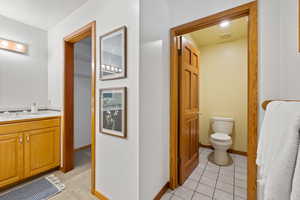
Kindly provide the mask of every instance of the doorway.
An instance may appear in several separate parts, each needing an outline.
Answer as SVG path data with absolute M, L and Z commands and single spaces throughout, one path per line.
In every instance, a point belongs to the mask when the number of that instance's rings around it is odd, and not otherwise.
M 90 170 L 91 156 L 91 54 L 91 37 L 88 37 L 74 44 L 74 108 L 74 149 L 75 153 L 74 158 L 74 169 L 82 168 L 86 169 L 83 171 L 87 172 Z
M 80 73 L 78 75 L 82 76 L 83 79 L 88 77 L 89 85 L 89 90 L 90 98 L 84 99 L 84 101 L 91 101 L 88 103 L 90 111 L 86 113 L 90 113 L 90 123 L 86 125 L 90 132 L 90 137 L 86 140 L 90 140 L 91 144 L 91 191 L 94 195 L 95 191 L 95 99 L 96 61 L 96 23 L 97 22 L 93 21 L 80 29 L 69 35 L 64 38 L 64 48 L 65 52 L 64 57 L 65 62 L 64 75 L 64 108 L 62 124 L 63 129 L 62 131 L 63 135 L 62 154 L 62 166 L 61 170 L 65 173 L 71 171 L 74 167 L 74 161 L 75 154 L 74 147 L 88 147 L 86 143 L 85 145 L 78 144 L 79 142 L 74 140 L 76 132 L 74 129 L 75 120 L 77 120 L 77 114 L 78 110 L 74 109 L 74 107 L 78 102 L 74 101 L 74 97 L 77 97 L 76 85 L 78 82 L 75 77 L 75 71 L 77 74 L 76 63 L 76 46 L 88 41 L 91 54 L 88 58 L 89 66 L 90 68 L 86 70 L 88 74 L 84 74 Z
M 248 48 L 247 91 L 247 125 L 247 153 L 248 157 L 247 168 L 247 197 L 252 200 L 256 200 L 256 166 L 255 162 L 256 158 L 257 138 L 257 58 L 257 6 L 255 1 L 235 8 L 176 27 L 171 30 L 171 55 L 170 59 L 171 63 L 171 111 L 170 116 L 171 122 L 170 126 L 171 130 L 170 135 L 170 187 L 174 189 L 184 182 L 188 176 L 192 173 L 199 163 L 198 138 L 198 128 L 199 115 L 198 96 L 186 91 L 198 90 L 196 81 L 192 80 L 198 80 L 199 71 L 193 69 L 192 64 L 198 60 L 199 55 L 182 37 L 183 35 L 219 24 L 225 20 L 229 21 L 243 17 L 248 17 Z M 188 82 L 184 78 L 183 71 L 192 74 Z M 181 48 L 185 48 L 189 53 L 190 57 L 186 56 L 182 56 L 183 52 Z M 188 96 L 190 99 L 188 107 L 191 109 L 185 109 L 185 100 Z M 185 67 L 181 58 L 187 59 L 191 64 Z M 186 137 L 186 132 L 190 132 L 189 137 Z M 187 147 L 188 143 L 193 145 Z M 187 126 L 190 131 L 186 131 Z

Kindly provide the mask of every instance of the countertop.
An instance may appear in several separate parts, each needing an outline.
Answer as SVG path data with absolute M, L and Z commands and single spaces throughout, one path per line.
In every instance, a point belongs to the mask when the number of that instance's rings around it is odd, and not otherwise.
M 5 122 L 9 122 L 26 120 L 35 119 L 45 118 L 52 117 L 57 117 L 61 116 L 61 113 L 58 111 L 47 110 L 43 110 L 41 111 L 36 112 L 38 113 L 24 112 L 16 112 L 4 113 L 0 113 L 0 123 Z

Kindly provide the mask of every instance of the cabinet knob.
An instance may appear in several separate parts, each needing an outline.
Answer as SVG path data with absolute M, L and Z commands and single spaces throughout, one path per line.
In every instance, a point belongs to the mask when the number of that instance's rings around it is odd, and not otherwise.
M 27 143 L 28 142 L 30 141 L 30 137 L 28 136 L 26 136 Z
M 19 136 L 19 143 L 22 144 L 23 142 L 23 137 L 21 136 Z

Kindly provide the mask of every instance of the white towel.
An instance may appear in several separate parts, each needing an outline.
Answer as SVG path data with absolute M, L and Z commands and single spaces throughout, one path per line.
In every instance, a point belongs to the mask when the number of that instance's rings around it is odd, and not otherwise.
M 264 186 L 267 175 L 268 175 L 269 169 L 272 165 L 272 159 L 274 151 L 274 150 L 271 149 L 275 147 L 271 145 L 276 139 L 278 140 L 278 138 L 274 138 L 272 135 L 279 135 L 279 124 L 280 120 L 279 109 L 281 102 L 273 102 L 268 105 L 260 132 L 257 153 L 257 158 L 256 162 L 259 168 L 260 179 L 258 181 L 260 185 Z M 272 140 L 269 139 L 272 138 Z M 264 191 L 263 189 L 262 192 Z
M 263 188 L 263 200 L 289 200 L 292 192 L 292 187 L 299 147 L 299 133 L 298 133 L 300 126 L 300 103 L 292 102 L 272 102 L 268 106 L 261 131 L 258 149 L 257 164 L 259 166 L 261 178 L 258 182 Z

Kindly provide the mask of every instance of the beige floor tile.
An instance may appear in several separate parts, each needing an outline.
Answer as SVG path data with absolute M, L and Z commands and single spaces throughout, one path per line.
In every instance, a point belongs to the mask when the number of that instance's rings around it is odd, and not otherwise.
M 90 192 L 91 169 L 90 168 L 90 155 L 88 150 L 82 150 L 75 153 L 75 166 L 73 170 L 67 173 L 62 173 L 62 172 L 58 170 L 53 172 L 53 171 L 43 176 L 47 176 L 51 174 L 53 174 L 58 177 L 61 182 L 66 186 L 65 190 L 64 190 L 50 199 L 51 200 L 98 200 L 97 198 L 93 196 Z M 27 184 L 31 182 L 29 181 L 25 183 L 23 184 Z M 13 187 L 9 190 L 14 189 Z M 38 177 L 38 178 L 42 177 L 42 176 Z

